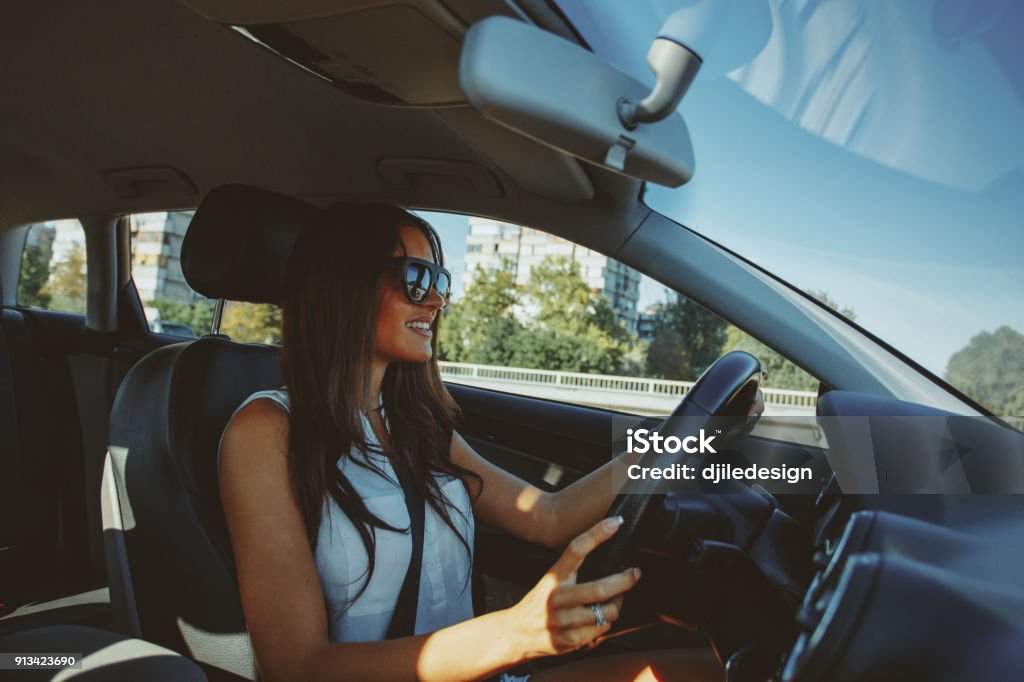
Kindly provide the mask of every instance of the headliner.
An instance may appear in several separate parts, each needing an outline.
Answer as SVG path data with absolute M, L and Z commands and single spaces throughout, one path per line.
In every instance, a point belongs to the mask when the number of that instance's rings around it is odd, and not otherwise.
M 420 208 L 480 214 L 539 227 L 606 252 L 615 252 L 647 212 L 638 201 L 640 183 L 577 161 L 491 123 L 471 109 L 393 108 L 362 102 L 172 0 L 118 0 L 97 5 L 69 0 L 21 3 L 6 7 L 0 27 L 0 48 L 3 52 L 0 86 L 7 95 L 0 111 L 0 227 L 47 219 L 193 207 L 211 187 L 234 182 L 252 184 L 321 203 L 342 199 L 379 200 Z M 470 162 L 486 168 L 499 180 L 502 197 L 481 196 L 465 180 L 440 176 L 418 177 L 407 189 L 389 188 L 377 170 L 380 159 L 393 157 Z M 199 193 L 150 191 L 130 200 L 120 196 L 104 178 L 110 170 L 167 165 L 185 174 Z M 580 196 L 580 181 L 593 186 L 592 197 Z

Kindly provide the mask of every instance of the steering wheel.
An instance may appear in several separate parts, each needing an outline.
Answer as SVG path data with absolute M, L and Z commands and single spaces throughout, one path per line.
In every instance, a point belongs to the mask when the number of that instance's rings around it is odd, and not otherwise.
M 663 425 L 669 428 L 662 435 L 674 435 L 681 439 L 699 434 L 701 429 L 706 429 L 712 424 L 729 438 L 736 427 L 744 421 L 760 387 L 762 368 L 757 358 L 743 351 L 733 351 L 721 357 L 704 372 Z M 623 516 L 623 524 L 614 536 L 596 548 L 584 561 L 578 573 L 580 582 L 595 580 L 624 569 L 629 555 L 633 549 L 640 529 L 662 482 L 644 478 L 627 493 L 619 493 L 605 517 Z M 689 457 L 684 451 L 656 453 L 652 450 L 646 453 L 638 463 L 643 467 L 671 467 Z

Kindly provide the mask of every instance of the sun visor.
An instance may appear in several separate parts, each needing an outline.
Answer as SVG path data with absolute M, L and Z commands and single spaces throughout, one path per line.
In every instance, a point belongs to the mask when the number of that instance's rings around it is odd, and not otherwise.
M 273 0 L 255 3 L 250 0 L 184 0 L 184 4 L 205 17 L 226 25 L 308 71 L 334 84 L 354 97 L 375 103 L 397 106 L 439 106 L 464 104 L 465 100 L 458 83 L 458 67 L 462 41 L 468 26 L 483 17 L 491 15 L 517 16 L 506 3 L 496 0 L 444 3 L 433 0 Z
M 475 24 L 467 34 L 460 62 L 460 84 L 470 102 L 485 118 L 557 150 L 600 167 L 641 180 L 676 188 L 690 180 L 694 171 L 694 155 L 688 128 L 673 104 L 658 118 L 638 124 L 623 118 L 622 104 L 646 101 L 651 88 L 595 54 L 574 43 L 524 23 L 493 16 Z
M 323 214 L 322 210 L 297 199 L 259 188 L 238 184 L 221 186 L 212 190 L 203 198 L 188 228 L 182 245 L 181 264 L 185 279 L 194 290 L 208 298 L 259 303 L 279 303 L 284 287 L 287 264 L 298 234 L 307 226 L 316 223 Z

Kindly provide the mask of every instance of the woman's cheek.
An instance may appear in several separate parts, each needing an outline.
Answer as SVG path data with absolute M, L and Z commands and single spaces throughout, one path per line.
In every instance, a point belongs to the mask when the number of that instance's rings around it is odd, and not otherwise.
M 376 337 L 376 350 L 378 355 L 393 361 L 428 361 L 432 354 L 429 339 L 419 336 L 405 327 L 405 321 L 409 316 L 409 311 L 395 311 L 391 310 L 392 314 L 385 314 L 379 320 Z

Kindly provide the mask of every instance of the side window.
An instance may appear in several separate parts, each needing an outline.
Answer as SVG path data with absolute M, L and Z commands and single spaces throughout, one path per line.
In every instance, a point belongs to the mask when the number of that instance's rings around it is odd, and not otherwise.
M 79 220 L 62 220 L 33 224 L 28 230 L 22 256 L 17 293 L 17 301 L 19 305 L 57 311 L 83 313 L 86 309 L 86 248 L 84 232 Z
M 136 214 L 130 216 L 132 276 L 144 308 L 151 331 L 188 338 L 196 338 L 210 332 L 215 302 L 200 295 L 188 286 L 181 269 L 181 245 L 193 211 Z M 281 342 L 279 307 L 269 304 L 254 304 L 228 301 L 225 307 L 221 325 L 221 332 L 240 342 L 275 344 Z
M 423 213 L 438 228 L 454 278 L 453 301 L 445 312 L 439 339 L 439 358 L 445 379 L 510 392 L 640 414 L 668 414 L 693 382 L 720 355 L 739 348 L 758 356 L 769 374 L 765 394 L 767 415 L 814 415 L 818 382 L 789 361 L 713 313 L 609 257 L 538 230 L 482 219 Z

